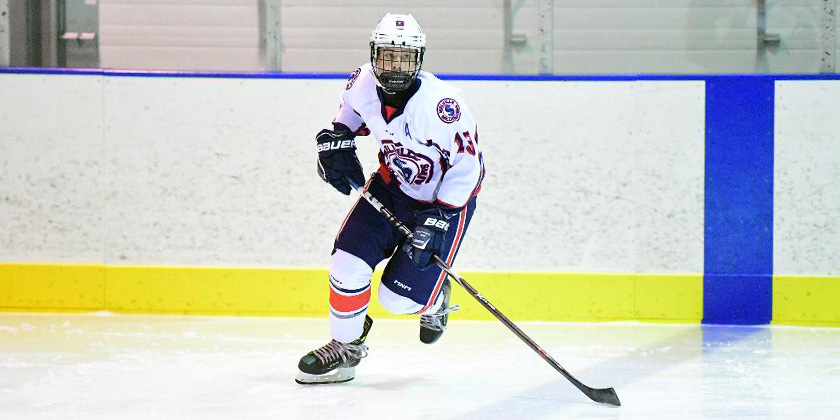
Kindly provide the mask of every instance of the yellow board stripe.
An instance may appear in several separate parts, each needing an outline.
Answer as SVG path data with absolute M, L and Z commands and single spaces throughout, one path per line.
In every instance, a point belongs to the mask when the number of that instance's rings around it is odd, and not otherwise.
M 100 310 L 104 308 L 105 296 L 105 267 L 101 265 L 73 264 L 46 264 L 28 263 L 22 264 L 0 263 L 0 309 L 11 310 Z
M 497 308 L 510 318 L 519 320 L 572 321 L 638 320 L 672 322 L 700 322 L 702 315 L 702 275 L 676 275 L 572 273 L 463 272 L 462 276 Z M 493 319 L 486 310 L 460 287 L 454 284 L 453 302 L 462 305 L 457 317 L 464 319 Z
M 840 277 L 822 276 L 808 276 L 778 275 L 774 277 L 773 292 L 773 324 L 786 325 L 831 326 L 840 327 Z
M 58 311 L 103 310 L 128 313 L 216 314 L 235 315 L 310 316 L 320 317 L 327 315 L 329 290 L 327 269 L 268 268 L 119 266 L 57 264 L 0 263 L 0 311 Z M 640 320 L 666 322 L 699 322 L 702 316 L 702 275 L 594 274 L 493 272 L 468 271 L 461 274 L 495 306 L 513 320 L 568 321 Z M 461 304 L 460 319 L 492 320 L 493 316 L 460 287 L 453 283 L 453 303 Z M 377 304 L 375 296 L 369 310 L 371 315 L 378 317 L 396 317 Z M 380 272 L 374 275 L 373 297 L 377 294 Z
M 117 312 L 253 315 L 318 316 L 324 315 L 324 306 L 328 300 L 327 270 L 313 269 L 285 269 L 177 267 L 113 266 L 106 266 L 106 310 Z
M 91 311 L 106 310 L 111 312 L 294 316 L 326 317 L 329 292 L 326 269 L 112 266 L 84 264 L 0 263 L 0 311 Z M 576 321 L 632 320 L 662 322 L 699 322 L 702 317 L 702 275 L 534 273 L 469 271 L 460 273 L 498 309 L 513 320 Z M 774 276 L 773 299 L 773 323 L 785 325 L 840 326 L 840 276 Z M 491 315 L 459 286 L 453 285 L 453 303 L 461 304 L 460 319 L 492 319 Z M 377 304 L 375 296 L 369 310 L 372 316 L 394 317 Z M 374 281 L 373 296 L 378 292 L 378 281 Z

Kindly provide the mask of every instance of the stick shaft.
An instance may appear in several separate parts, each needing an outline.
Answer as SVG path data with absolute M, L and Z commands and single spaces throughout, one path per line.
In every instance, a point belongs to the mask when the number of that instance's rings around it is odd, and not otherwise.
M 573 384 L 577 388 L 594 401 L 619 406 L 620 403 L 615 392 L 612 388 L 602 389 L 596 389 L 589 387 L 578 380 L 567 371 L 534 341 L 509 319 L 497 309 L 483 296 L 462 277 L 455 272 L 449 265 L 435 254 L 433 257 L 437 265 L 468 292 L 475 299 L 542 358 L 557 371 Z M 353 185 L 361 194 L 363 198 L 367 201 L 397 229 L 405 236 L 410 238 L 413 232 L 368 191 Z
M 443 261 L 438 256 L 434 256 L 438 264 L 446 273 L 463 287 L 474 298 L 518 337 L 524 342 L 550 365 L 579 389 L 586 394 L 588 387 L 575 378 L 523 331 L 501 312 L 497 309 L 462 277 L 456 273 Z

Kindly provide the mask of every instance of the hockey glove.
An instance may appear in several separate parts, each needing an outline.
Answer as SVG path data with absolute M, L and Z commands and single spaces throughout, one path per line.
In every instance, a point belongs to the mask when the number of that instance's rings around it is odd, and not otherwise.
M 445 237 L 450 225 L 449 219 L 456 214 L 437 208 L 431 208 L 416 213 L 415 218 L 415 225 L 412 235 L 412 240 L 406 250 L 413 261 L 417 268 L 423 271 L 434 265 L 433 255 L 441 256 L 445 243 Z
M 318 173 L 321 178 L 345 195 L 349 195 L 351 190 L 350 181 L 360 186 L 365 183 L 362 167 L 356 155 L 355 134 L 345 127 L 337 125 L 335 130 L 324 129 L 317 134 L 316 139 L 318 150 Z

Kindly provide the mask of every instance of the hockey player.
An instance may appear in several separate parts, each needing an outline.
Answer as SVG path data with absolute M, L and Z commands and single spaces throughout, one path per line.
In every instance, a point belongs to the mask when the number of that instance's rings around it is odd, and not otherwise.
M 361 185 L 414 231 L 409 242 L 372 206 L 361 198 L 350 211 L 336 236 L 330 267 L 329 321 L 332 341 L 301 357 L 296 381 L 305 384 L 345 382 L 354 379 L 354 368 L 367 353 L 368 348 L 364 343 L 373 321 L 367 314 L 371 291 L 371 276 L 376 265 L 387 258 L 378 293 L 379 302 L 394 314 L 420 314 L 420 340 L 427 344 L 435 343 L 446 329 L 448 314 L 458 308 L 449 306 L 451 287 L 445 273 L 434 263 L 433 254 L 452 264 L 476 206 L 476 198 L 484 173 L 477 126 L 459 91 L 421 68 L 425 52 L 426 36 L 412 15 L 388 13 L 380 21 L 370 36 L 370 62 L 356 69 L 347 82 L 332 129 L 324 129 L 317 134 L 318 172 L 322 179 L 344 194 L 350 194 L 351 185 Z M 355 136 L 371 134 L 379 141 L 379 168 L 366 183 L 361 165 L 356 155 Z

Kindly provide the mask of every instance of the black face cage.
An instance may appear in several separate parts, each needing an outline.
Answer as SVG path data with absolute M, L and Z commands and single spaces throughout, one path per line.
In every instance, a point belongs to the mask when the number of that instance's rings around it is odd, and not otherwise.
M 375 45 L 372 41 L 370 44 L 370 57 L 374 72 L 381 86 L 387 91 L 392 92 L 405 90 L 411 86 L 422 66 L 422 62 L 425 50 L 425 46 L 420 48 L 404 46 L 381 44 Z M 381 48 L 387 48 L 399 54 L 409 51 L 409 71 L 387 71 L 379 66 L 379 56 Z M 393 68 L 393 66 L 388 66 L 388 68 Z

